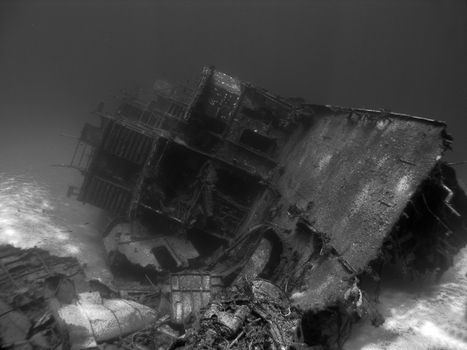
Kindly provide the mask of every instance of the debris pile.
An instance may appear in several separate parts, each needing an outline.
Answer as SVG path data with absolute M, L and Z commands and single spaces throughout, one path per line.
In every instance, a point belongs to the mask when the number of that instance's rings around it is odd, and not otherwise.
M 71 291 L 74 292 L 75 282 L 80 289 L 84 281 L 84 275 L 79 264 L 76 259 L 55 257 L 43 250 L 35 248 L 26 250 L 22 250 L 11 246 L 0 246 L 0 338 L 3 348 L 29 349 L 34 348 L 54 348 L 62 342 L 60 331 L 56 325 L 48 303 L 54 298 L 69 300 Z M 76 281 L 71 284 L 70 280 Z
M 265 280 L 255 280 L 251 283 L 245 283 L 241 286 L 237 286 L 218 295 L 208 306 L 193 328 L 188 331 L 185 337 L 181 338 L 173 345 L 171 349 L 217 349 L 221 348 L 230 349 L 284 349 L 293 344 L 297 327 L 301 316 L 293 309 L 284 293 L 276 286 Z
M 123 349 L 341 349 L 354 323 L 365 318 L 377 326 L 383 322 L 375 302 L 385 266 L 394 265 L 408 278 L 437 278 L 452 265 L 453 256 L 467 243 L 467 196 L 457 182 L 454 170 L 441 160 L 452 141 L 443 122 L 382 111 L 311 105 L 298 98 L 282 98 L 210 67 L 204 67 L 199 83 L 194 89 L 158 82 L 150 94 L 125 95 L 114 108 L 99 107 L 100 126 L 85 124 L 69 167 L 79 169 L 85 177 L 81 189 L 67 191 L 71 196 L 78 191 L 78 199 L 107 211 L 116 219 L 104 230 L 103 241 L 115 279 L 112 286 L 104 286 L 81 279 L 76 261 L 55 259 L 28 250 L 13 258 L 2 256 L 2 295 L 4 315 L 25 319 L 14 338 L 2 333 L 3 344 L 32 346 L 37 322 L 43 319 L 45 304 L 50 311 L 46 324 L 49 347 Z M 35 284 L 45 285 L 49 294 L 38 293 Z M 38 314 L 17 314 L 24 306 Z M 29 270 L 39 274 L 28 280 Z
M 164 350 L 172 343 L 178 334 L 169 328 L 159 328 L 169 320 L 169 315 L 159 315 L 151 297 L 154 293 L 142 291 L 139 298 L 149 305 L 144 305 L 135 301 L 133 297 L 127 293 L 123 299 L 119 296 L 123 291 L 115 292 L 95 281 L 88 281 L 77 260 L 73 258 L 53 256 L 41 249 L 36 248 L 23 250 L 9 246 L 0 246 L 0 311 L 0 338 L 3 349 L 82 349 L 111 346 L 123 349 L 137 349 L 136 345 L 147 341 L 148 334 L 156 334 L 154 340 L 164 344 Z

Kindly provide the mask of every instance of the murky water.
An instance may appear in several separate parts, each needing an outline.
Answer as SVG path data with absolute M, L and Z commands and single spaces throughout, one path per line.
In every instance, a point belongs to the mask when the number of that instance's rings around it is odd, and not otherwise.
M 102 226 L 102 213 L 89 206 L 84 206 L 75 200 L 67 198 L 63 195 L 53 195 L 52 189 L 28 176 L 11 176 L 0 173 L 0 244 L 10 244 L 26 248 L 36 246 L 49 250 L 53 254 L 64 256 L 69 255 L 76 256 L 85 266 L 86 272 L 92 277 L 108 280 L 110 275 L 105 263 L 105 256 L 100 239 L 100 230 Z M 352 336 L 345 346 L 347 350 L 362 349 L 367 350 L 388 349 L 467 349 L 467 322 L 466 317 L 467 295 L 467 251 L 465 248 L 459 255 L 455 266 L 445 274 L 440 284 L 417 292 L 408 292 L 401 288 L 386 288 L 382 293 L 380 299 L 380 309 L 386 318 L 385 325 L 375 328 L 367 324 L 361 324 L 356 327 Z

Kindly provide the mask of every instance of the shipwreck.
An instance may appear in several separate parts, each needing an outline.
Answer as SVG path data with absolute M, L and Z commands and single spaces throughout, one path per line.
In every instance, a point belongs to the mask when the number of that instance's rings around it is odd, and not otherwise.
M 453 257 L 467 242 L 465 219 L 467 212 L 467 197 L 457 181 L 455 172 L 442 158 L 453 142 L 443 122 L 380 110 L 346 108 L 310 104 L 299 98 L 284 98 L 206 66 L 197 85 L 190 88 L 158 83 L 150 93 L 126 94 L 114 106 L 100 105 L 95 113 L 99 117 L 100 125 L 85 124 L 70 165 L 83 173 L 84 181 L 77 195 L 78 200 L 98 207 L 112 214 L 115 219 L 105 231 L 103 240 L 116 274 L 127 266 L 144 271 L 143 276 L 168 299 L 171 323 L 195 330 L 173 342 L 172 348 L 204 348 L 340 349 L 352 322 L 368 316 L 376 325 L 381 323 L 369 287 L 365 289 L 363 282 L 378 284 L 385 266 L 394 265 L 409 278 L 439 277 L 451 264 Z M 260 331 L 254 324 L 264 324 Z

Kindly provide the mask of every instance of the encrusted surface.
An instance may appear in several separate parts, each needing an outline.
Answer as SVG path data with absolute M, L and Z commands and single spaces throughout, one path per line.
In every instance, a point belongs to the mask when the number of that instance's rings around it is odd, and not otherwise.
M 443 153 L 443 125 L 426 121 L 395 118 L 377 113 L 336 112 L 326 109 L 314 115 L 312 125 L 307 130 L 299 131 L 296 136 L 300 141 L 294 144 L 283 161 L 284 173 L 279 179 L 277 187 L 282 196 L 281 204 L 284 209 L 293 206 L 301 210 L 301 215 L 292 218 L 289 211 L 283 209 L 273 222 L 284 229 L 294 230 L 299 218 L 305 219 L 319 232 L 329 238 L 328 245 L 340 259 L 315 266 L 306 276 L 307 291 L 296 295 L 296 302 L 304 306 L 335 292 L 341 278 L 353 273 L 360 273 L 370 261 L 376 258 L 381 245 L 419 185 L 429 174 Z M 303 254 L 312 254 L 304 248 Z

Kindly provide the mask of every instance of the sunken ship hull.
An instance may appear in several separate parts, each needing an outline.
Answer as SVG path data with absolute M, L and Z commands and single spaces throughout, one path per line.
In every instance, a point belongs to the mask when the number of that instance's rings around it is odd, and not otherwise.
M 313 105 L 298 99 L 286 99 L 229 76 L 211 67 L 204 67 L 197 88 L 155 90 L 149 95 L 126 96 L 116 108 L 106 112 L 101 105 L 97 113 L 101 122 L 99 126 L 85 125 L 71 165 L 84 173 L 84 181 L 77 198 L 112 213 L 117 220 L 107 231 L 104 240 L 109 253 L 124 255 L 131 263 L 154 269 L 171 282 L 188 275 L 211 280 L 199 298 L 182 299 L 179 287 L 172 289 L 173 319 L 182 322 L 185 316 L 207 305 L 214 291 L 247 280 L 262 278 L 273 283 L 287 295 L 292 307 L 317 320 L 348 298 L 348 292 L 364 275 L 379 280 L 378 273 L 385 264 L 396 264 L 408 275 L 439 275 L 452 264 L 452 258 L 466 242 L 465 220 L 467 199 L 456 179 L 454 171 L 441 159 L 452 141 L 443 122 L 382 111 Z

